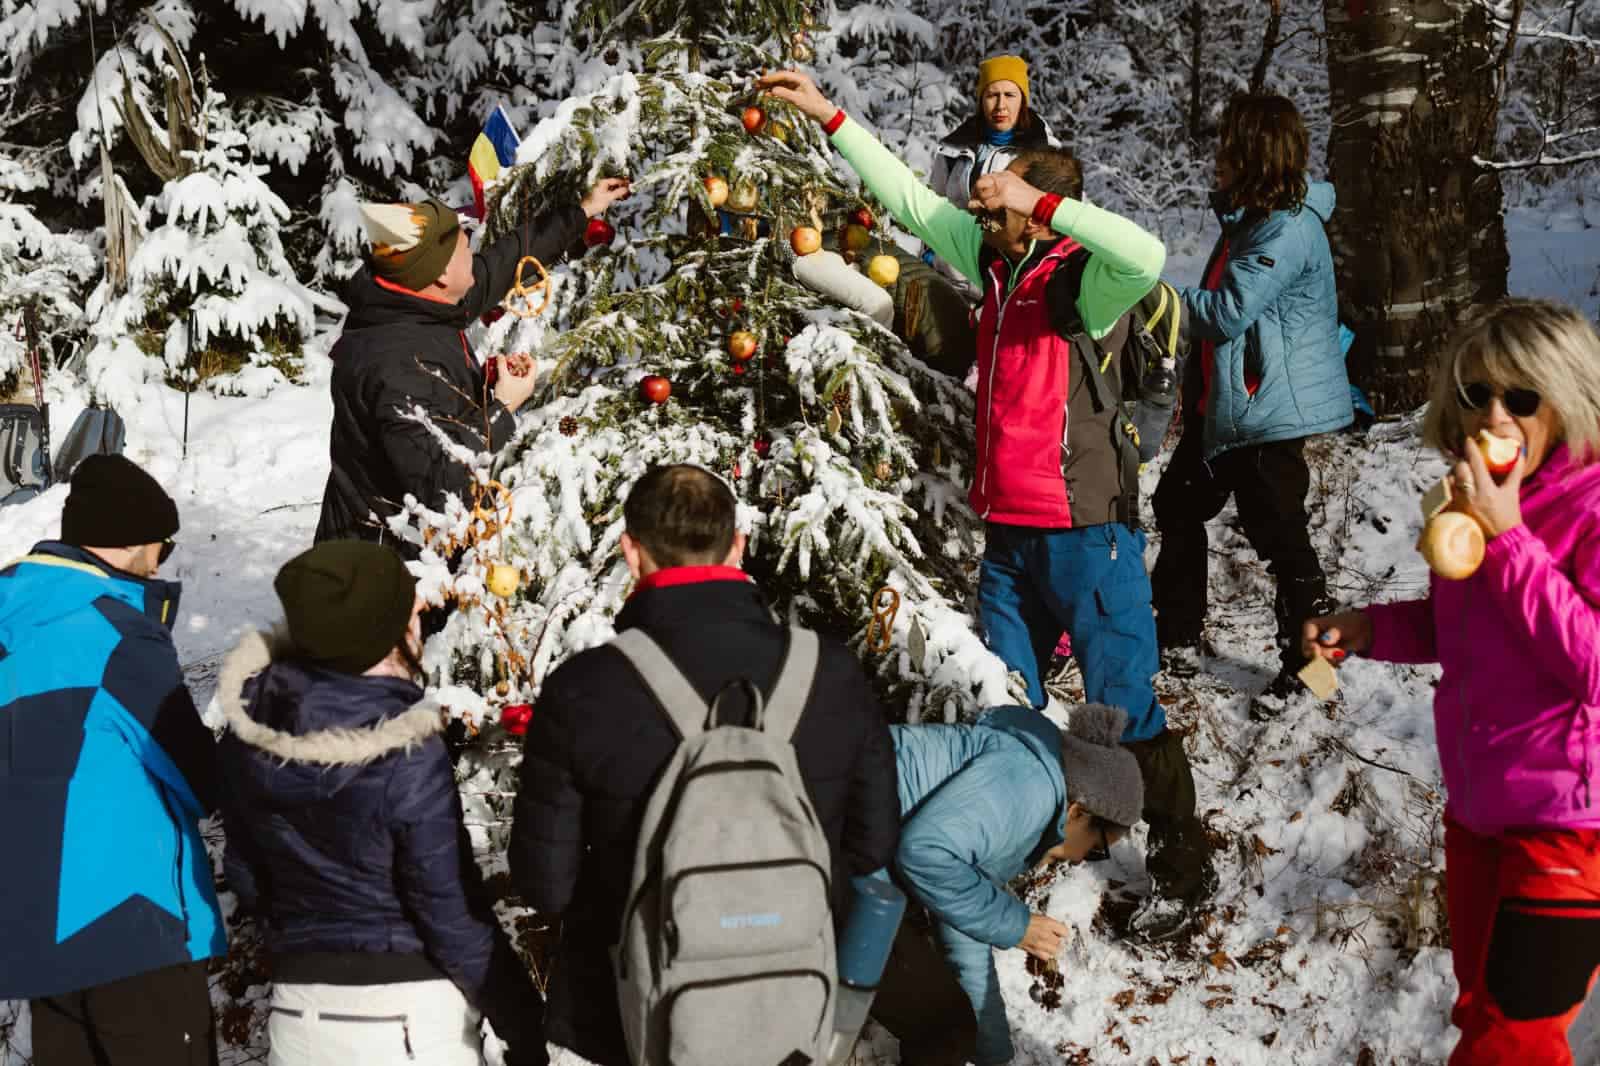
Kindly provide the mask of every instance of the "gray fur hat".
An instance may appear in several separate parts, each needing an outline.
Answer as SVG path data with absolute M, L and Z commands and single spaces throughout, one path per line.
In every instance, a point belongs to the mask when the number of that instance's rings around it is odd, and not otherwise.
M 1126 726 L 1127 716 L 1122 709 L 1100 704 L 1083 704 L 1070 711 L 1068 726 L 1062 732 L 1061 758 L 1069 802 L 1075 802 L 1091 813 L 1122 826 L 1132 826 L 1141 819 L 1144 796 L 1143 780 L 1137 760 L 1119 741 Z

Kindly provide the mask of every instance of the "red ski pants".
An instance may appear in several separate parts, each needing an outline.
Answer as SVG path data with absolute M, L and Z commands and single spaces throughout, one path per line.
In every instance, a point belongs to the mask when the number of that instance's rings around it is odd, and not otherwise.
M 1449 1066 L 1573 1066 L 1567 1032 L 1583 1005 L 1600 962 L 1600 830 L 1552 830 L 1481 836 L 1446 818 L 1446 879 L 1454 970 L 1460 987 L 1452 1018 L 1462 1035 L 1449 1060 Z

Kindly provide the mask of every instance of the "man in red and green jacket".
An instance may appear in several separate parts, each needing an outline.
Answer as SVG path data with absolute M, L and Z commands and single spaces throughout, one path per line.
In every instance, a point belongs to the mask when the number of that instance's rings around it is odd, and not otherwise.
M 1156 287 L 1166 254 L 1160 240 L 1130 221 L 1082 202 L 1081 169 L 1070 153 L 1048 148 L 1021 153 L 1009 168 L 980 178 L 974 204 L 995 221 L 990 228 L 926 186 L 893 154 L 826 100 L 807 75 L 787 70 L 763 77 L 761 87 L 818 121 L 867 187 L 896 219 L 985 292 L 979 323 L 976 467 L 968 501 L 988 525 L 979 592 L 979 619 L 991 649 L 1026 681 L 1030 701 L 1040 709 L 1047 703 L 1040 678 L 1063 628 L 1069 633 L 1083 673 L 1086 700 L 1123 707 L 1130 719 L 1123 737 L 1145 771 L 1152 846 L 1149 864 L 1158 897 L 1187 904 L 1204 894 L 1212 878 L 1203 831 L 1194 814 L 1194 786 L 1180 738 L 1169 732 L 1151 680 L 1158 666 L 1150 583 L 1143 562 L 1145 539 L 1138 527 L 1137 446 L 1126 430 L 1119 362 L 1131 308 Z

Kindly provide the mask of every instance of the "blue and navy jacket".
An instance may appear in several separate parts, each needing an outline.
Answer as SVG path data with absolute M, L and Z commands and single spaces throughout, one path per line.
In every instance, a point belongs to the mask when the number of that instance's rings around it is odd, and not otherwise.
M 215 767 L 212 735 L 200 721 L 182 676 L 170 629 L 178 608 L 179 585 L 118 572 L 81 548 L 43 541 L 26 557 L 0 571 L 0 853 L 15 859 L 5 873 L 6 903 L 0 910 L 0 999 L 36 998 L 87 988 L 152 970 L 224 954 L 227 943 L 199 824 L 214 800 Z
M 1223 233 L 1203 276 L 1209 276 L 1220 254 L 1228 256 L 1217 289 L 1191 288 L 1182 293 L 1195 339 L 1215 343 L 1212 383 L 1204 417 L 1203 448 L 1206 460 L 1233 448 L 1299 438 L 1340 429 L 1354 421 L 1354 412 L 1339 333 L 1335 271 L 1325 227 L 1333 212 L 1336 197 L 1332 184 L 1311 182 L 1302 208 L 1261 213 L 1216 206 Z M 1200 359 L 1192 359 L 1186 395 L 1199 397 Z M 1252 392 L 1246 382 L 1259 382 Z
M 1063 837 L 1068 804 L 1059 728 L 1043 715 L 1025 706 L 993 709 L 972 725 L 892 726 L 903 821 L 894 874 L 932 914 L 939 941 L 978 1018 L 978 1066 L 1011 1061 L 1013 1049 L 991 948 L 1014 948 L 1023 938 L 1031 915 L 1028 907 L 1008 891 L 1005 884 L 1038 863 Z

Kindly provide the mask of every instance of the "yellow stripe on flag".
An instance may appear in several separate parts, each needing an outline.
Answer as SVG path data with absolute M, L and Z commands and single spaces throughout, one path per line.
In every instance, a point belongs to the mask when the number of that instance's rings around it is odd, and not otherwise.
M 494 146 L 486 136 L 479 134 L 472 148 L 469 157 L 469 166 L 473 172 L 484 185 L 491 183 L 497 178 L 500 172 L 500 162 Z

